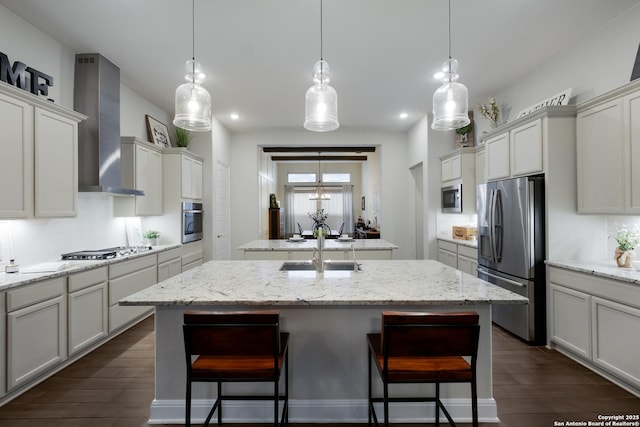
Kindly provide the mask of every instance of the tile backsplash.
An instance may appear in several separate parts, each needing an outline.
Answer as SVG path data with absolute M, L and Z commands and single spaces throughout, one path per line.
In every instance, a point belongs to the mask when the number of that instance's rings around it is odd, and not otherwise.
M 8 264 L 11 253 L 11 245 L 17 265 L 30 265 L 59 259 L 62 253 L 88 249 L 97 249 L 116 246 L 122 246 L 127 244 L 125 218 L 113 217 L 113 201 L 111 196 L 81 192 L 78 196 L 78 216 L 73 218 L 59 218 L 12 220 L 0 220 L 0 266 Z

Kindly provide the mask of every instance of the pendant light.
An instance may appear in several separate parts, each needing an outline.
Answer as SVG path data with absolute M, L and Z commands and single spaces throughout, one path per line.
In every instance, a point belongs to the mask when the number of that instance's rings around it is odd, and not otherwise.
M 330 79 L 330 69 L 328 63 L 323 60 L 323 2 L 320 0 L 320 60 L 315 63 L 313 71 L 313 77 L 314 85 L 306 91 L 305 102 L 305 117 L 304 128 L 311 131 L 320 132 L 333 131 L 339 127 L 337 115 L 337 92 L 329 85 Z
M 457 82 L 459 77 L 458 72 L 458 61 L 451 57 L 451 0 L 449 0 L 449 59 L 443 63 L 441 77 L 442 85 L 434 92 L 433 99 L 433 121 L 431 127 L 435 130 L 454 130 L 465 126 L 469 124 L 470 120 L 468 116 L 468 90 L 464 84 Z
M 318 156 L 318 180 L 316 189 L 315 193 L 314 193 L 309 196 L 309 200 L 317 200 L 315 201 L 321 200 L 319 201 L 326 200 L 330 200 L 330 196 L 328 193 L 324 192 L 321 186 L 321 180 L 320 165 L 321 159 L 320 155 L 321 153 L 319 151 Z
M 211 118 L 211 97 L 207 90 L 201 85 L 206 76 L 202 71 L 199 63 L 195 61 L 195 0 L 192 0 L 192 59 L 187 61 L 185 65 L 185 79 L 188 83 L 184 83 L 177 88 L 175 94 L 175 116 L 173 122 L 175 126 L 186 130 L 199 132 L 210 131 L 212 127 Z

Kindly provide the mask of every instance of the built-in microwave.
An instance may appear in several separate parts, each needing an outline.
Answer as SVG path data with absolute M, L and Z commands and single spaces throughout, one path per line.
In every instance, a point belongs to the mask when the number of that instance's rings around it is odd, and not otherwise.
M 203 207 L 202 203 L 186 202 L 182 202 L 181 206 L 182 216 L 182 243 L 186 243 L 203 239 L 202 238 L 203 232 Z
M 441 197 L 442 213 L 462 213 L 462 184 L 458 184 L 456 185 L 442 187 L 441 192 Z

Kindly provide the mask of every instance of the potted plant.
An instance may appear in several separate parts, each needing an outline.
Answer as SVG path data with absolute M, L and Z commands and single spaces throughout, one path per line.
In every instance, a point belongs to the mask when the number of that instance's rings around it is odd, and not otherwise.
M 160 232 L 154 230 L 150 230 L 143 233 L 143 237 L 147 242 L 149 245 L 154 246 L 158 244 L 157 241 L 160 236 Z
M 622 227 L 616 226 L 616 232 L 615 239 L 618 244 L 615 250 L 614 258 L 618 266 L 618 267 L 627 268 L 631 267 L 632 260 L 635 255 L 634 250 L 636 246 L 640 243 L 640 229 L 636 223 L 634 229 L 628 229 L 624 224 Z
M 489 105 L 481 104 L 478 107 L 481 114 L 490 121 L 490 126 L 495 129 L 498 125 L 498 123 L 500 116 L 500 109 L 494 97 L 489 97 Z
M 176 144 L 178 147 L 182 147 L 187 148 L 192 138 L 192 134 L 188 131 L 182 128 L 176 126 L 175 131 L 175 136 Z

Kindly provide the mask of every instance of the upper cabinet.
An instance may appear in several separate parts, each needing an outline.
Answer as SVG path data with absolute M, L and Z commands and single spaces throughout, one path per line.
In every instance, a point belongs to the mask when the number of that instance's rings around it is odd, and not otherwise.
M 114 215 L 119 216 L 146 216 L 163 214 L 163 171 L 162 148 L 147 141 L 132 137 L 121 137 L 121 164 L 122 186 L 144 191 L 145 196 L 118 197 L 114 199 Z
M 78 141 L 77 130 L 78 124 L 85 116 L 0 81 L 0 127 L 2 134 L 0 141 L 0 179 L 5 184 L 0 187 L 0 218 L 57 217 L 74 217 L 77 211 L 78 165 L 77 151 Z
M 462 148 L 441 157 L 441 187 L 447 187 L 453 185 L 462 184 L 462 213 L 466 214 L 475 212 L 476 192 L 476 148 Z
M 165 186 L 172 186 L 177 185 L 179 193 L 181 199 L 188 200 L 201 200 L 203 195 L 203 159 L 184 148 L 165 148 L 163 151 L 163 167 L 166 172 L 164 176 L 165 182 Z M 172 194 L 175 192 L 169 190 Z M 165 188 L 165 194 L 167 193 Z
M 542 108 L 536 112 L 510 122 L 490 132 L 483 135 L 482 139 L 485 146 L 485 165 L 486 179 L 489 181 L 549 172 L 554 155 L 563 157 L 574 147 L 575 106 L 556 106 Z
M 640 147 L 640 81 L 635 81 L 627 85 L 586 102 L 578 106 L 577 129 L 578 212 L 583 213 L 602 213 L 609 214 L 640 213 Z

